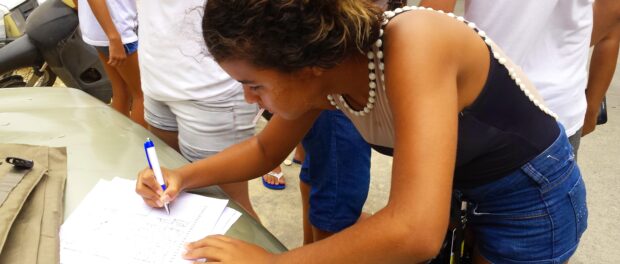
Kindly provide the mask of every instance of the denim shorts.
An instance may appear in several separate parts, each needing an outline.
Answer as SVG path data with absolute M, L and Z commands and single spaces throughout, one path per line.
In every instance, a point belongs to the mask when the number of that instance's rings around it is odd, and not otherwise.
M 158 101 L 145 94 L 144 99 L 145 121 L 150 125 L 156 128 L 167 131 L 177 131 L 180 151 L 187 160 L 194 161 L 211 156 L 234 144 L 238 143 L 254 135 L 254 125 L 252 121 L 258 110 L 256 105 L 246 103 L 241 88 L 237 94 L 231 98 L 207 102 L 195 100 L 173 101 Z
M 543 152 L 517 170 L 506 176 L 493 182 L 469 189 L 460 190 L 462 194 L 472 205 L 469 215 L 469 224 L 475 234 L 477 244 L 481 254 L 492 263 L 547 264 L 558 264 L 566 262 L 574 253 L 587 226 L 588 212 L 586 202 L 586 190 L 570 144 L 562 127 L 561 132 L 555 142 Z
M 123 45 L 126 55 L 128 56 L 134 53 L 138 50 L 138 41 L 134 41 L 136 42 L 127 43 Z M 109 58 L 109 46 L 95 46 L 96 49 L 100 52 L 105 55 L 106 58 Z
M 338 232 L 352 225 L 358 220 L 367 197 L 370 179 L 370 147 L 364 140 L 348 118 L 338 110 L 326 110 L 321 113 L 311 129 L 302 141 L 306 154 L 300 173 L 300 180 L 310 185 L 309 210 L 309 219 L 312 225 L 323 231 L 330 232 Z

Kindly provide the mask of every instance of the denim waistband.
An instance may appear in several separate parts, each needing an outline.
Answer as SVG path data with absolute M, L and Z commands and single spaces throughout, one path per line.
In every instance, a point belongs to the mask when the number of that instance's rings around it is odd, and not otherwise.
M 570 143 L 566 135 L 564 127 L 558 123 L 560 129 L 560 133 L 554 142 L 545 150 L 537 156 L 521 167 L 521 169 L 531 176 L 531 178 L 538 182 L 542 186 L 554 181 L 542 175 L 549 175 L 561 169 L 574 159 L 574 154 Z

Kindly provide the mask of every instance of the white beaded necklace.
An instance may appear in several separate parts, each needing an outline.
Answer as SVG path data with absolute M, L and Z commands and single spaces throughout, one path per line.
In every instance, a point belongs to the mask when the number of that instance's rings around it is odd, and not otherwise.
M 542 103 L 528 90 L 523 82 L 518 76 L 517 72 L 511 67 L 506 67 L 507 60 L 503 57 L 493 47 L 492 42 L 485 32 L 477 28 L 475 23 L 467 21 L 462 17 L 451 13 L 446 13 L 441 10 L 435 10 L 431 8 L 412 6 L 406 6 L 402 8 L 397 8 L 393 11 L 385 11 L 383 14 L 383 19 L 378 40 L 374 44 L 378 51 L 375 55 L 372 47 L 367 54 L 369 61 L 368 67 L 370 72 L 369 75 L 369 97 L 368 101 L 363 109 L 359 111 L 352 109 L 342 95 L 338 95 L 339 99 L 347 110 L 351 113 L 357 116 L 363 116 L 369 113 L 374 107 L 376 99 L 376 78 L 378 78 L 376 68 L 380 68 L 380 78 L 384 79 L 384 69 L 382 45 L 383 27 L 385 27 L 391 18 L 402 12 L 412 10 L 430 10 L 445 14 L 457 20 L 466 24 L 478 34 L 492 50 L 493 56 L 499 63 L 507 68 L 510 77 L 514 80 L 517 85 L 532 102 L 540 109 L 547 114 L 558 120 L 558 116 Z M 329 94 L 327 97 L 330 103 L 338 109 L 340 109 L 333 96 Z M 375 56 L 379 59 L 379 66 L 377 67 L 374 62 Z
M 383 60 L 382 41 L 383 29 L 380 29 L 379 35 L 379 39 L 377 39 L 373 45 L 379 51 L 375 54 L 372 46 L 369 52 L 368 50 L 367 56 L 369 60 L 368 66 L 369 72 L 369 96 L 368 101 L 362 110 L 358 111 L 353 109 L 348 103 L 342 95 L 337 95 L 340 101 L 349 112 L 357 116 L 363 116 L 369 113 L 374 107 L 376 99 L 376 91 L 377 85 L 376 80 L 379 76 L 377 73 L 377 68 L 380 70 L 380 74 L 381 78 L 385 78 L 383 76 L 384 65 Z M 331 105 L 335 106 L 338 110 L 340 108 L 334 99 L 333 95 L 326 95 Z M 375 57 L 379 59 L 379 67 L 376 66 L 375 61 Z

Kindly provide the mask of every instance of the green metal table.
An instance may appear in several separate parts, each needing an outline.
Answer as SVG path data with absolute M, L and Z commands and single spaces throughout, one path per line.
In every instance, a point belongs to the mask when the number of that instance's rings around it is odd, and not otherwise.
M 143 146 L 145 140 L 148 136 L 155 142 L 161 165 L 168 168 L 175 168 L 188 163 L 181 155 L 150 132 L 96 99 L 78 89 L 53 87 L 41 88 L 8 88 L 0 89 L 0 143 L 15 143 L 67 148 L 68 171 L 65 194 L 65 208 L 64 219 L 68 217 L 99 179 L 111 179 L 115 177 L 135 179 L 139 171 L 147 166 Z M 274 253 L 286 251 L 286 247 L 267 230 L 236 204 L 230 200 L 229 205 L 243 214 L 227 233 L 227 235 L 256 244 Z M 217 186 L 191 191 L 209 197 L 228 198 Z

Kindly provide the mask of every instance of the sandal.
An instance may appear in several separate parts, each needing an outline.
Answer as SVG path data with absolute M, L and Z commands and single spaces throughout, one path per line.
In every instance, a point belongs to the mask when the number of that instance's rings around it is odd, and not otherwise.
M 277 184 L 271 184 L 266 181 L 265 180 L 264 175 L 261 179 L 264 186 L 269 189 L 276 190 L 281 190 L 285 188 L 286 186 L 286 184 L 285 183 Z M 284 176 L 284 173 L 282 172 L 277 173 L 275 172 L 269 172 L 266 174 L 275 177 L 279 180 L 280 178 Z

